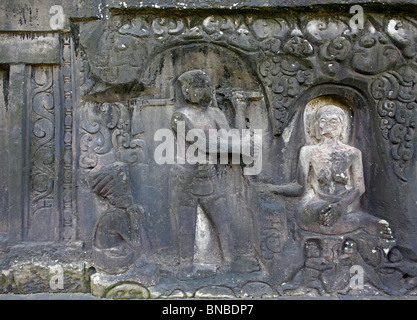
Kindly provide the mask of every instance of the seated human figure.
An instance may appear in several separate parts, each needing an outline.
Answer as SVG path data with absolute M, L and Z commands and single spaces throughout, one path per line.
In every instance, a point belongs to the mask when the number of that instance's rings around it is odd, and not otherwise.
M 387 239 L 392 239 L 392 234 L 388 222 L 362 211 L 359 204 L 360 197 L 365 192 L 365 188 L 362 161 L 362 155 L 360 150 L 343 142 L 343 136 L 346 132 L 348 122 L 346 114 L 340 107 L 333 105 L 325 105 L 317 111 L 315 121 L 318 144 L 306 145 L 301 148 L 299 158 L 299 174 L 298 183 L 294 184 L 278 186 L 271 186 L 272 191 L 291 196 L 303 196 L 297 212 L 297 221 L 300 228 L 306 231 L 327 235 L 338 235 L 363 230 L 369 234 Z

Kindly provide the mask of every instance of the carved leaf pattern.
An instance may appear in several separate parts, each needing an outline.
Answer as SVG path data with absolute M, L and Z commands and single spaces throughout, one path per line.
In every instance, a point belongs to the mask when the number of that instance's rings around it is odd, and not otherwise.
M 389 144 L 391 157 L 394 161 L 394 172 L 402 181 L 407 182 L 405 171 L 414 153 L 414 144 L 417 116 L 417 88 L 416 65 L 407 65 L 400 68 L 396 71 L 390 71 L 374 79 L 370 86 L 370 90 L 374 99 L 378 102 L 377 106 L 379 115 L 381 117 L 380 124 L 381 133 L 384 138 Z
M 81 155 L 79 161 L 80 166 L 87 169 L 92 169 L 97 165 L 99 156 L 113 153 L 115 160 L 121 161 L 127 163 L 145 163 L 147 160 L 147 147 L 146 142 L 131 133 L 131 114 L 126 105 L 122 103 L 88 103 L 82 106 L 81 120 L 82 134 L 81 132 L 80 145 Z
M 53 78 L 51 68 L 45 67 L 38 67 L 33 70 L 32 108 L 31 117 L 32 126 L 31 139 L 31 157 L 32 161 L 31 168 L 31 182 L 32 186 L 31 197 L 31 205 L 34 209 L 34 213 L 39 210 L 46 207 L 51 207 L 50 201 L 53 200 L 54 183 L 55 177 L 55 145 L 54 141 L 55 135 L 55 123 L 54 100 L 52 93 Z
M 416 21 L 408 17 L 383 20 L 367 15 L 363 30 L 351 29 L 349 22 L 350 16 L 319 17 L 315 19 L 300 16 L 297 20 L 271 16 L 267 17 L 254 14 L 245 16 L 237 15 L 215 15 L 195 17 L 173 17 L 167 18 L 150 15 L 133 17 L 127 22 L 120 23 L 111 21 L 105 26 L 91 21 L 91 38 L 87 35 L 82 37 L 80 42 L 86 51 L 91 75 L 99 78 L 104 82 L 120 84 L 139 79 L 143 67 L 152 55 L 174 46 L 196 42 L 203 42 L 226 47 L 251 60 L 257 67 L 258 75 L 265 88 L 274 134 L 280 135 L 294 113 L 294 104 L 304 91 L 315 84 L 358 77 L 373 82 L 369 92 L 378 102 L 378 112 L 381 118 L 380 127 L 383 137 L 392 144 L 389 148 L 396 165 L 395 173 L 404 180 L 404 169 L 413 153 L 412 138 L 414 134 L 414 98 L 406 99 L 407 94 L 412 96 L 414 86 L 398 71 L 400 67 L 415 63 L 417 40 Z M 88 134 L 93 134 L 96 151 L 103 152 L 108 150 L 108 131 L 101 128 L 97 133 L 87 130 Z M 94 156 L 91 152 L 85 159 L 94 164 Z M 392 92 L 400 92 L 401 99 L 394 98 Z M 92 43 L 97 35 L 101 36 L 100 41 Z M 84 142 L 92 142 L 90 137 L 84 137 Z M 91 125 L 96 126 L 93 119 Z

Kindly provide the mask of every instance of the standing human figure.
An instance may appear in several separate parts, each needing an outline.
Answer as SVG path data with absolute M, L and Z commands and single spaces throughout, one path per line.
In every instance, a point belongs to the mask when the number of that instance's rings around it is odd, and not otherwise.
M 179 87 L 177 101 L 178 105 L 171 119 L 172 129 L 177 135 L 178 152 L 177 157 L 177 163 L 173 165 L 170 174 L 170 194 L 169 205 L 175 219 L 175 229 L 177 233 L 180 259 L 180 265 L 179 276 L 187 278 L 196 275 L 198 271 L 194 265 L 194 249 L 196 228 L 197 208 L 199 204 L 212 225 L 217 236 L 222 256 L 221 272 L 230 270 L 233 259 L 233 239 L 231 227 L 231 219 L 224 196 L 219 184 L 216 164 L 208 162 L 210 156 L 209 151 L 224 151 L 228 153 L 241 148 L 233 148 L 232 143 L 219 139 L 213 142 L 209 138 L 209 130 L 230 129 L 224 113 L 218 108 L 215 96 L 215 91 L 209 76 L 203 70 L 192 70 L 184 73 L 178 78 Z M 199 150 L 206 150 L 207 156 L 202 163 L 189 163 L 185 157 L 187 148 L 191 145 L 186 138 L 188 132 L 193 129 L 197 129 L 205 135 L 193 142 L 193 146 L 197 145 Z M 226 147 L 220 148 L 221 142 L 227 143 Z M 180 131 L 180 126 L 185 129 Z

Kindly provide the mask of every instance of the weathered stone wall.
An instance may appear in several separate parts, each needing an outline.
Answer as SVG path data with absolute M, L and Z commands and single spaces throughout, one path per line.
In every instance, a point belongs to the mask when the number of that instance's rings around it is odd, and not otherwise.
M 212 295 L 230 297 L 296 295 L 409 295 L 415 292 L 417 242 L 415 129 L 417 108 L 417 21 L 415 1 L 351 1 L 340 3 L 300 1 L 143 1 L 83 1 L 45 1 L 2 3 L 0 13 L 0 127 L 1 133 L 0 216 L 2 292 L 90 291 L 99 296 L 163 297 L 168 296 L 204 297 Z M 209 129 L 239 130 L 251 136 L 250 154 L 245 154 L 242 140 L 236 153 L 231 141 L 216 140 L 213 148 L 229 159 L 216 165 L 183 163 L 178 158 L 183 147 L 201 150 L 209 145 L 194 143 L 185 136 L 193 128 L 208 135 Z M 328 104 L 338 107 L 326 114 L 339 124 L 320 124 L 319 110 Z M 367 280 L 360 288 L 352 286 L 352 266 Z

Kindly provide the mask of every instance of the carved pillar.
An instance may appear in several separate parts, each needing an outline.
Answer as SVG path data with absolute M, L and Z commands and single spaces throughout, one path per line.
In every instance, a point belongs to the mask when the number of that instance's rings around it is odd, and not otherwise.
M 9 165 L 9 151 L 8 146 L 9 142 L 8 111 L 8 97 L 9 75 L 9 67 L 0 69 L 0 136 L 2 137 L 0 140 L 0 149 L 3 155 L 0 158 L 4 168 L 0 172 L 0 208 L 2 208 L 0 215 L 0 234 L 2 238 L 7 238 L 7 234 L 9 225 L 8 208 L 9 195 L 8 190 L 8 183 L 9 173 L 8 169 Z
M 24 219 L 24 240 L 51 241 L 57 239 L 57 230 L 59 222 L 60 202 L 60 179 L 59 170 L 60 148 L 60 113 L 59 94 L 55 91 L 58 75 L 57 67 L 47 66 L 32 66 L 30 70 L 30 83 L 28 83 L 28 98 L 26 112 L 28 112 L 26 126 L 28 131 L 27 136 L 27 152 L 26 157 L 29 156 L 27 167 L 29 171 L 26 184 L 28 201 Z
M 26 119 L 25 108 L 27 76 L 27 68 L 24 64 L 10 65 L 10 76 L 8 114 L 8 118 L 9 132 L 8 136 L 9 140 L 8 147 L 9 147 L 8 160 L 9 165 L 8 169 L 9 195 L 8 207 L 9 211 L 9 244 L 18 242 L 22 240 L 24 206 L 26 202 L 24 197 L 25 175 L 25 156 L 26 150 L 24 137 L 26 133 L 25 127 Z
M 75 206 L 75 193 L 73 189 L 75 176 L 74 173 L 74 158 L 73 151 L 74 135 L 73 131 L 74 121 L 73 111 L 74 107 L 74 93 L 73 89 L 74 83 L 74 78 L 73 73 L 75 69 L 74 62 L 74 55 L 72 38 L 70 34 L 64 34 L 62 37 L 62 76 L 63 82 L 62 109 L 61 123 L 63 137 L 62 142 L 63 157 L 61 162 L 62 168 L 62 194 L 62 204 L 61 235 L 61 239 L 65 241 L 74 241 L 76 237 L 75 227 L 76 229 Z
M 5 166 L 4 181 L 7 181 L 7 186 L 2 193 L 2 211 L 9 216 L 0 220 L 6 225 L 0 231 L 8 234 L 8 241 L 10 245 L 23 241 L 58 241 L 62 225 L 70 225 L 61 215 L 62 209 L 72 210 L 72 193 L 65 192 L 72 187 L 72 142 L 70 133 L 72 129 L 71 113 L 72 109 L 71 98 L 72 86 L 71 51 L 69 36 L 64 39 L 60 50 L 60 39 L 59 34 L 43 33 L 32 37 L 20 37 L 10 34 L 0 36 L 0 47 L 3 53 L 0 62 L 6 64 L 2 73 L 2 131 L 8 133 L 3 135 L 4 139 L 3 146 L 8 148 L 2 157 Z M 60 51 L 63 58 L 63 68 L 59 67 Z M 65 146 L 66 153 L 62 154 Z

